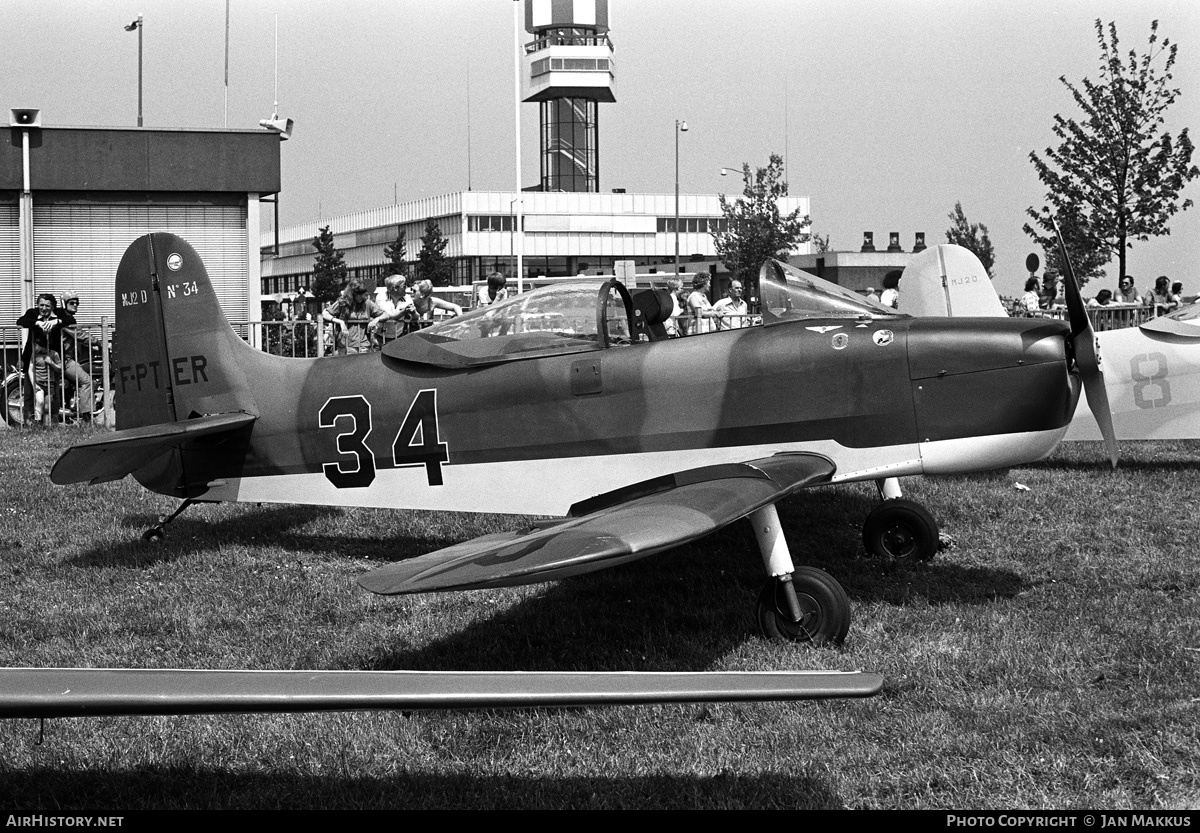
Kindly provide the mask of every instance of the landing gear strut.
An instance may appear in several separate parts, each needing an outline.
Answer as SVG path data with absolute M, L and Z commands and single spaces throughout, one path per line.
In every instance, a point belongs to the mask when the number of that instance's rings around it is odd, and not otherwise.
M 161 543 L 165 538 L 165 526 L 170 523 L 184 511 L 184 510 L 197 501 L 193 498 L 187 498 L 171 515 L 164 518 L 160 517 L 159 523 L 143 532 L 141 537 L 144 542 L 153 543 Z
M 822 645 L 828 643 L 840 645 L 847 635 L 851 617 L 849 601 L 839 583 L 825 571 L 811 567 L 794 568 L 774 504 L 751 513 L 750 520 L 754 528 L 766 569 L 771 577 L 759 595 L 757 610 L 758 622 L 764 634 L 770 638 Z

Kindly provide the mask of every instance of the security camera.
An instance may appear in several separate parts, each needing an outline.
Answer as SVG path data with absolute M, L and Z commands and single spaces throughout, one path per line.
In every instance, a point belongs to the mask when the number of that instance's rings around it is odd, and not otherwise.
M 40 114 L 40 109 L 32 108 L 12 108 L 10 111 L 10 127 L 41 127 Z
M 292 134 L 294 127 L 294 123 L 292 119 L 273 118 L 260 120 L 259 125 L 269 131 L 279 134 L 282 140 L 287 140 Z

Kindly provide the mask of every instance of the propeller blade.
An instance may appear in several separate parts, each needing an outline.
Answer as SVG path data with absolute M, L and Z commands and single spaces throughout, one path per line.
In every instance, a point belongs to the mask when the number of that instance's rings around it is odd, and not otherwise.
M 1051 222 L 1057 237 L 1065 271 L 1065 291 L 1068 315 L 1071 331 L 1070 335 L 1076 359 L 1083 381 L 1088 404 L 1104 438 L 1112 466 L 1116 468 L 1118 459 L 1118 447 L 1104 378 L 1099 346 L 1082 298 L 1078 284 L 1062 233 L 1053 216 Z

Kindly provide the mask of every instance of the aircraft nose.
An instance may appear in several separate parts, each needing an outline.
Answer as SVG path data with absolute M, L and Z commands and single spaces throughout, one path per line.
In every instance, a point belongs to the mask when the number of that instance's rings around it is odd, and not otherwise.
M 923 465 L 927 472 L 964 469 L 964 452 L 973 452 L 978 458 L 968 468 L 975 469 L 1014 465 L 1042 458 L 1056 446 L 1074 414 L 1081 387 L 1078 375 L 1071 371 L 1067 345 L 1070 329 L 1060 321 L 1044 319 L 986 319 L 919 319 L 914 322 L 908 337 L 910 378 Z

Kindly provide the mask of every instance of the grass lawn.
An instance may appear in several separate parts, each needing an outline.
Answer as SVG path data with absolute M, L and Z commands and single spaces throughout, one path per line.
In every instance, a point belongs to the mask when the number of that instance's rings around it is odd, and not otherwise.
M 811 490 L 778 507 L 796 558 L 836 575 L 855 606 L 850 634 L 842 651 L 768 642 L 756 633 L 753 604 L 764 579 L 752 532 L 744 521 L 672 553 L 573 580 L 522 588 L 384 599 L 359 590 L 354 578 L 371 567 L 520 523 L 511 517 L 283 506 L 200 505 L 180 516 L 161 545 L 143 544 L 139 534 L 177 502 L 145 492 L 131 480 L 94 487 L 54 487 L 46 475 L 59 452 L 83 435 L 72 430 L 0 431 L 0 573 L 7 589 L 0 610 L 0 666 L 604 670 L 868 669 L 887 675 L 885 693 L 871 700 L 477 712 L 67 719 L 48 721 L 41 745 L 37 720 L 0 721 L 0 804 L 9 812 L 128 811 L 147 808 L 1200 808 L 1200 530 L 1200 444 L 1124 444 L 1122 468 L 1112 473 L 1098 444 L 1067 445 L 1046 463 L 983 477 L 904 480 L 905 495 L 925 503 L 956 544 L 929 564 L 905 565 L 864 558 L 858 528 L 876 497 L 868 484 Z

